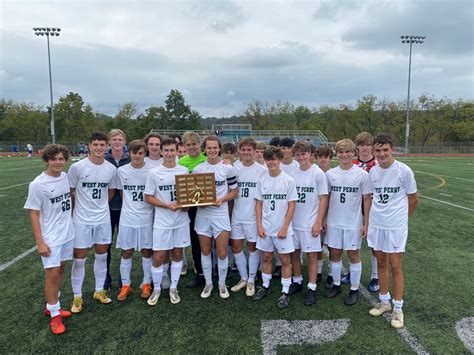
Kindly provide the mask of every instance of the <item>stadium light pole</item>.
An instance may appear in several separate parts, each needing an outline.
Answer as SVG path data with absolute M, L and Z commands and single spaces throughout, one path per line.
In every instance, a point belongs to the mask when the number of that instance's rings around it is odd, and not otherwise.
M 409 57 L 408 82 L 408 88 L 406 108 L 406 121 L 405 144 L 405 154 L 408 153 L 409 126 L 410 104 L 410 94 L 411 72 L 412 44 L 421 44 L 424 42 L 425 36 L 409 35 L 403 35 L 400 37 L 402 43 L 410 44 Z
M 57 27 L 52 28 L 48 27 L 36 27 L 32 29 L 34 30 L 36 36 L 46 36 L 47 40 L 48 58 L 49 71 L 50 93 L 50 121 L 51 129 L 52 143 L 56 143 L 55 127 L 54 120 L 53 100 L 52 81 L 51 67 L 50 48 L 49 37 L 59 36 L 61 29 Z

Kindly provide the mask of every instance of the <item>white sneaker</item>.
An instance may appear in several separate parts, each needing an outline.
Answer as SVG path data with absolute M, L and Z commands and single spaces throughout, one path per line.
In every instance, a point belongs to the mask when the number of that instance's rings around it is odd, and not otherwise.
M 187 264 L 184 264 L 183 262 L 182 268 L 180 274 L 182 276 L 186 276 L 188 272 L 187 268 Z
M 237 292 L 239 291 L 247 286 L 247 281 L 240 279 L 238 283 L 231 288 L 232 293 L 233 292 Z
M 251 297 L 255 295 L 255 284 L 251 282 L 249 282 L 247 283 L 246 292 L 246 296 Z
M 401 311 L 396 311 L 394 310 L 391 317 L 391 326 L 397 329 L 403 328 L 404 326 L 404 319 L 403 312 Z
M 163 275 L 161 286 L 162 289 L 169 289 L 171 285 L 170 278 L 166 273 Z
M 170 297 L 170 300 L 172 304 L 176 304 L 180 303 L 181 299 L 178 292 L 176 288 L 171 288 L 169 293 Z
M 203 299 L 209 298 L 213 289 L 213 285 L 211 284 L 206 284 L 201 294 L 201 298 L 205 298 Z
M 369 312 L 369 314 L 373 316 L 379 316 L 387 312 L 391 311 L 392 308 L 390 303 L 378 302 Z
M 155 306 L 160 298 L 161 290 L 154 290 L 150 297 L 148 298 L 147 302 L 149 306 Z
M 230 295 L 225 284 L 219 284 L 219 294 L 221 298 L 226 299 L 230 297 Z

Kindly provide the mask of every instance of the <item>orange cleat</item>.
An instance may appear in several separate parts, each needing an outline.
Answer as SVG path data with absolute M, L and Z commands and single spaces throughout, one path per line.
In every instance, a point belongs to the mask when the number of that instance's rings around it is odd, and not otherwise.
M 131 295 L 133 291 L 131 287 L 128 285 L 123 285 L 117 297 L 117 300 L 121 302 L 126 300 L 127 299 L 129 295 Z
M 50 324 L 50 328 L 52 333 L 56 335 L 59 335 L 65 332 L 67 330 L 66 329 L 62 321 L 62 317 L 59 315 L 52 318 L 51 317 Z
M 63 318 L 67 318 L 71 316 L 72 314 L 71 312 L 64 310 L 61 307 L 60 312 L 60 316 Z M 44 312 L 45 316 L 51 316 L 51 315 L 50 311 L 46 308 L 45 307 Z
M 143 286 L 141 296 L 142 299 L 147 299 L 151 296 L 152 290 L 152 288 L 150 284 L 143 284 Z

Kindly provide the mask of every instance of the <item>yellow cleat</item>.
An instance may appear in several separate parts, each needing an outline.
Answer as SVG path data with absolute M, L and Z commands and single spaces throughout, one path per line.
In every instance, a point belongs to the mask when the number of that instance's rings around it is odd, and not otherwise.
M 75 298 L 74 296 L 73 302 L 71 308 L 71 313 L 75 313 L 76 314 L 82 312 L 84 306 L 84 302 L 82 298 L 77 296 Z
M 107 293 L 105 290 L 102 290 L 94 292 L 93 297 L 96 300 L 100 301 L 100 303 L 105 304 L 110 304 L 112 301 L 112 299 L 108 297 Z

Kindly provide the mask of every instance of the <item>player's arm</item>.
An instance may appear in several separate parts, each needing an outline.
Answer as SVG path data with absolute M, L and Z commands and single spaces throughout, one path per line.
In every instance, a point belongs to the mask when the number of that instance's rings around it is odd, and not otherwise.
M 237 197 L 238 192 L 238 188 L 233 188 L 235 189 L 231 189 L 222 199 L 217 199 L 216 204 L 216 206 L 220 206 L 222 203 L 227 202 L 233 200 Z
M 415 191 L 415 193 L 407 195 L 408 199 L 409 206 L 408 207 L 408 215 L 411 216 L 414 212 L 417 206 L 419 198 L 418 199 L 418 195 Z
M 257 228 L 257 232 L 258 236 L 264 238 L 266 237 L 266 233 L 263 226 L 263 215 L 262 211 L 263 207 L 263 201 L 259 200 L 256 200 L 256 214 Z
M 31 209 L 29 211 L 29 215 L 32 227 L 32 229 L 35 239 L 38 251 L 39 254 L 44 257 L 48 257 L 49 256 L 51 252 L 49 247 L 44 241 L 41 230 L 40 219 L 40 211 Z
M 71 198 L 72 210 L 74 210 L 76 197 L 76 192 L 75 194 L 76 189 L 74 188 L 70 188 Z
M 108 189 L 108 202 L 110 203 L 114 197 L 116 192 L 116 189 Z
M 363 225 L 361 229 L 361 237 L 364 238 L 367 236 L 368 231 L 368 227 L 370 210 L 372 202 L 372 194 L 364 194 L 363 197 L 364 214 L 363 217 Z
M 319 207 L 317 217 L 315 222 L 312 227 L 312 236 L 317 237 L 320 233 L 323 228 L 323 224 L 327 210 L 329 197 L 328 195 L 320 195 L 319 200 Z
M 296 201 L 289 201 L 288 203 L 288 207 L 283 224 L 278 233 L 277 232 L 277 237 L 280 239 L 285 239 L 287 235 L 288 228 L 293 218 L 296 206 Z
M 154 196 L 153 195 L 145 194 L 145 201 L 149 204 L 156 207 L 164 208 L 169 209 L 174 211 L 177 209 L 177 205 L 174 203 L 169 203 L 162 201 Z

